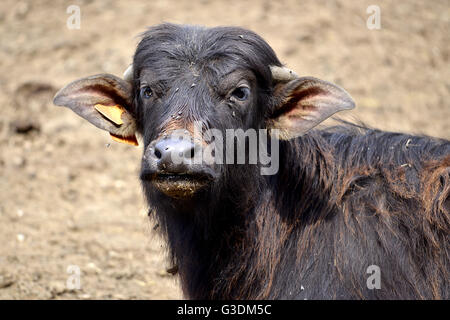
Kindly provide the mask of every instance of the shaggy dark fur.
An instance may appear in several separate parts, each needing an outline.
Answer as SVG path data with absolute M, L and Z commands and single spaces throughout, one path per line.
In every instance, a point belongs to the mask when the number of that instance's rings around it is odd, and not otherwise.
M 143 180 L 143 187 L 154 217 L 158 222 L 167 241 L 172 261 L 177 266 L 185 296 L 195 299 L 377 299 L 450 298 L 449 270 L 450 186 L 450 141 L 385 132 L 349 124 L 332 128 L 312 131 L 300 138 L 280 143 L 280 171 L 275 176 L 261 176 L 257 165 L 220 166 L 217 178 L 212 185 L 189 200 L 172 199 L 155 189 L 150 182 Z M 217 28 L 209 29 L 188 26 L 162 25 L 149 30 L 139 45 L 134 58 L 134 110 L 146 147 L 171 127 L 187 128 L 194 120 L 203 121 L 205 128 L 262 128 L 273 113 L 275 91 L 268 65 L 281 65 L 271 48 L 260 37 L 249 31 L 237 28 Z M 258 91 L 251 110 L 233 117 L 223 107 L 218 107 L 220 82 L 224 75 L 235 69 L 243 69 L 256 79 Z M 381 271 L 381 289 L 367 289 L 367 269 L 370 265 L 378 265 Z M 139 96 L 139 87 L 143 80 L 151 82 L 156 96 L 152 105 L 144 105 Z M 181 110 L 183 114 L 179 121 L 175 121 L 172 115 Z

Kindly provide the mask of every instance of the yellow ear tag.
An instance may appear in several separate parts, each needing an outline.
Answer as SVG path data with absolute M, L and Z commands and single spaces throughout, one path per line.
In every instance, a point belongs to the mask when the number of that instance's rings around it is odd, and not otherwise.
M 122 106 L 118 105 L 112 106 L 107 106 L 99 104 L 95 104 L 94 108 L 105 117 L 117 125 L 121 125 L 124 123 L 121 117 L 121 116 L 125 111 L 125 110 Z
M 125 137 L 120 136 L 110 133 L 112 140 L 123 143 L 128 144 L 135 146 L 138 146 L 138 142 L 135 136 Z

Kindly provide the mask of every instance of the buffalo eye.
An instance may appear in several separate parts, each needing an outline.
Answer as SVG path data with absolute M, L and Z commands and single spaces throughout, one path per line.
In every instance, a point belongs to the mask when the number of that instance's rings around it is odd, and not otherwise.
M 140 91 L 141 97 L 145 98 L 143 99 L 148 99 L 152 97 L 153 93 L 150 87 L 148 86 L 143 86 L 145 87 L 141 87 Z
M 248 99 L 250 95 L 250 90 L 249 88 L 245 86 L 243 86 L 236 88 L 232 93 L 232 97 L 240 101 L 244 101 Z

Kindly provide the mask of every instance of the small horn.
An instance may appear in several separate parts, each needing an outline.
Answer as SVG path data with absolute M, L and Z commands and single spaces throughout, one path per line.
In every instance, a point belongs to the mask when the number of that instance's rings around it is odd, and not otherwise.
M 272 75 L 273 79 L 277 81 L 288 81 L 293 80 L 299 78 L 299 76 L 293 71 L 285 67 L 274 66 L 270 66 L 270 68 Z
M 131 64 L 125 71 L 123 74 L 123 78 L 128 82 L 132 82 L 133 80 L 133 64 Z

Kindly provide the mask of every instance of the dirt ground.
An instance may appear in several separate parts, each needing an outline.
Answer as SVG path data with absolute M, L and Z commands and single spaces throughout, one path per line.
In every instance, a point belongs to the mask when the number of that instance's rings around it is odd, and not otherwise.
M 164 22 L 214 25 L 239 25 L 256 31 L 272 45 L 282 61 L 302 75 L 310 75 L 341 84 L 354 98 L 358 107 L 347 115 L 351 119 L 358 119 L 377 128 L 450 138 L 450 51 L 450 4 L 448 0 L 371 1 L 277 0 L 260 1 L 252 0 L 202 1 L 182 0 L 122 1 L 31 1 L 1 0 L 0 6 L 0 154 L 0 299 L 174 299 L 182 297 L 176 278 L 168 274 L 164 246 L 153 230 L 153 223 L 148 221 L 138 179 L 141 149 L 112 142 L 106 133 L 95 128 L 66 109 L 53 106 L 51 101 L 55 92 L 70 81 L 88 75 L 105 72 L 120 75 L 130 62 L 141 32 L 148 26 Z M 369 16 L 365 9 L 373 3 L 381 8 L 381 30 L 369 30 L 365 24 Z M 69 5 L 78 5 L 81 11 L 80 29 L 69 30 L 66 23 L 70 15 L 66 11 Z M 67 271 L 71 265 L 80 269 L 80 289 L 70 289 L 66 284 L 72 274 Z

